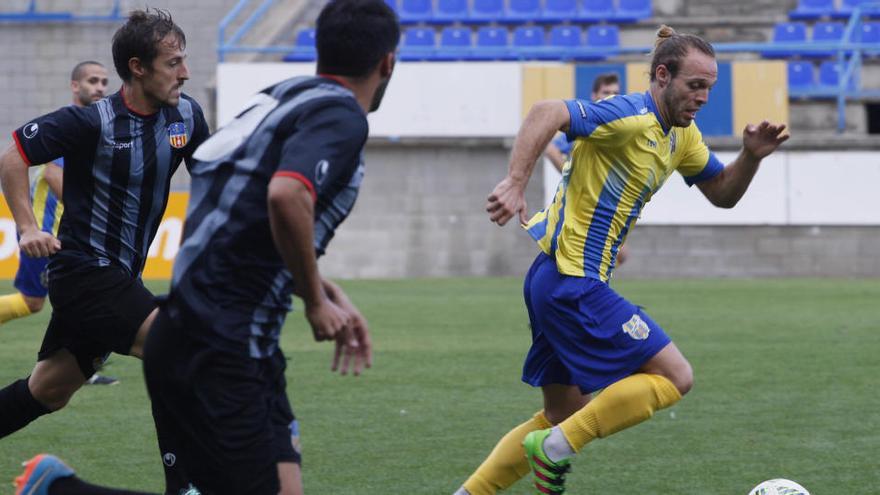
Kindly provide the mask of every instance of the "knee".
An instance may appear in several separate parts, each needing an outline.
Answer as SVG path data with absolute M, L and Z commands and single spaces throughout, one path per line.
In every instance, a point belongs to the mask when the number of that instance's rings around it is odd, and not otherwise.
M 64 387 L 60 386 L 30 385 L 30 390 L 33 397 L 48 409 L 53 412 L 61 409 L 67 405 L 75 391 L 71 391 Z
M 31 314 L 40 312 L 43 307 L 45 302 L 45 298 L 41 298 L 25 296 L 24 299 L 25 303 L 29 310 Z
M 670 374 L 665 377 L 670 380 L 682 396 L 686 395 L 692 388 L 694 383 L 693 369 L 687 360 L 682 363 L 669 373 Z

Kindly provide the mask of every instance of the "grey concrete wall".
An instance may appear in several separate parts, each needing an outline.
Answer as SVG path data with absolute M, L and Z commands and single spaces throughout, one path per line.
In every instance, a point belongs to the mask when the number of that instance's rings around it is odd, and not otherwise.
M 111 74 L 110 89 L 116 91 L 122 84 L 112 67 L 111 37 L 120 24 L 108 22 L 84 23 L 0 24 L 0 90 L 0 144 L 7 145 L 12 129 L 27 122 L 31 118 L 70 103 L 69 74 L 74 64 L 82 60 L 93 59 L 106 64 Z M 237 0 L 188 0 L 184 1 L 156 0 L 148 1 L 128 0 L 122 2 L 123 11 L 149 6 L 168 10 L 187 35 L 188 62 L 192 77 L 183 90 L 201 102 L 211 118 L 211 90 L 216 70 L 217 28 L 220 21 Z M 41 10 L 68 11 L 89 14 L 108 14 L 113 2 L 106 0 L 39 0 Z M 1 10 L 24 9 L 26 1 L 2 1 Z
M 818 226 L 802 227 L 784 226 L 652 226 L 642 225 L 635 228 L 627 240 L 630 251 L 630 259 L 617 270 L 617 276 L 631 278 L 656 278 L 677 277 L 686 278 L 719 277 L 750 278 L 755 277 L 880 277 L 880 227 L 838 227 Z
M 366 151 L 367 174 L 353 215 L 342 225 L 320 266 L 328 276 L 348 278 L 377 278 L 470 275 L 523 275 L 537 252 L 536 244 L 513 222 L 502 229 L 490 223 L 484 209 L 487 195 L 506 173 L 509 150 L 502 141 L 463 144 L 430 142 L 402 144 L 372 143 Z M 747 277 L 815 276 L 880 277 L 880 227 L 774 226 L 669 226 L 637 225 L 629 237 L 630 261 L 618 269 L 618 276 L 641 278 L 666 277 Z M 535 173 L 526 193 L 530 212 L 542 208 L 542 173 Z
M 368 146 L 366 153 L 367 173 L 354 213 L 341 227 L 321 263 L 322 269 L 332 276 L 352 278 L 373 278 L 472 275 L 476 276 L 517 274 L 525 270 L 535 255 L 535 245 L 514 220 L 502 229 L 491 223 L 485 211 L 487 196 L 507 172 L 507 150 L 497 143 L 492 146 Z M 527 202 L 535 208 L 543 201 L 542 182 L 538 180 L 529 184 Z

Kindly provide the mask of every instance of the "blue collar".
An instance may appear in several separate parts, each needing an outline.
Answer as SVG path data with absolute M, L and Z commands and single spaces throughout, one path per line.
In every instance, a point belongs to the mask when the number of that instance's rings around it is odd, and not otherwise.
M 660 114 L 649 90 L 645 92 L 646 105 L 649 110 L 654 114 L 657 120 L 660 124 L 665 136 L 669 134 L 670 128 L 666 126 Z

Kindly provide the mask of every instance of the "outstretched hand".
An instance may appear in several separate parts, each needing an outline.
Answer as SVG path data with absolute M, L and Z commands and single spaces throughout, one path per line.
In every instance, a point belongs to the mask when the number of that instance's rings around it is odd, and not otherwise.
M 786 124 L 772 124 L 768 121 L 764 121 L 758 125 L 748 124 L 743 131 L 743 145 L 745 150 L 755 159 L 760 160 L 772 153 L 784 142 L 790 137 L 788 134 L 782 134 L 786 128 Z
M 524 187 L 512 179 L 508 176 L 497 185 L 489 196 L 486 210 L 489 214 L 491 221 L 496 223 L 500 226 L 504 225 L 512 218 L 517 214 L 521 223 L 526 225 L 527 221 L 526 212 L 527 206 L 524 193 Z

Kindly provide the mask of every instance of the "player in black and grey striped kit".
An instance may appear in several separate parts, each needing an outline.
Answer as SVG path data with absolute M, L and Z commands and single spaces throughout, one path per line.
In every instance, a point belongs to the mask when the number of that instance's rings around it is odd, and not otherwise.
M 13 133 L 15 143 L 0 159 L 0 180 L 20 233 L 20 247 L 31 257 L 51 256 L 49 267 L 49 296 L 54 309 L 32 374 L 0 390 L 0 437 L 12 434 L 40 416 L 61 409 L 112 352 L 140 357 L 156 308 L 153 296 L 144 286 L 140 278 L 148 251 L 165 209 L 173 173 L 184 159 L 190 165 L 192 153 L 208 136 L 208 128 L 199 105 L 180 90 L 189 75 L 185 60 L 185 35 L 167 13 L 135 11 L 113 37 L 113 53 L 115 68 L 124 82 L 120 91 L 87 107 L 69 106 L 32 120 Z M 64 158 L 63 199 L 66 208 L 57 237 L 40 229 L 33 218 L 28 191 L 28 165 L 45 163 L 60 157 Z

